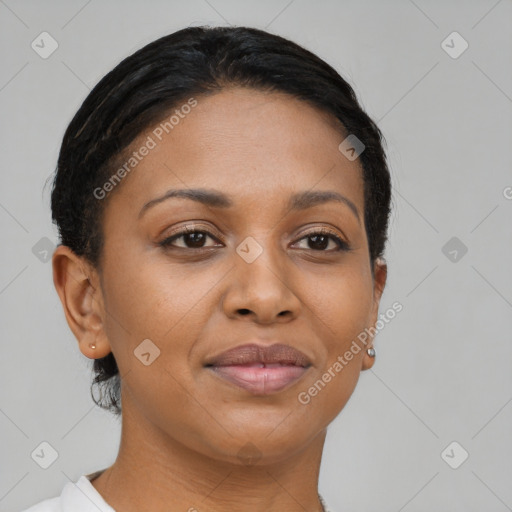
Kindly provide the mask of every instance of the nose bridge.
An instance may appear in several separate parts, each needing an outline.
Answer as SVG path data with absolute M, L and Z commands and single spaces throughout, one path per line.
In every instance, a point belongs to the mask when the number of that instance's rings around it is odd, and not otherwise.
M 274 239 L 271 231 L 257 237 L 247 237 L 238 245 L 234 254 L 234 271 L 232 280 L 224 298 L 224 305 L 225 313 L 229 316 L 253 316 L 258 322 L 271 322 L 283 317 L 295 317 L 301 304 L 288 283 L 289 274 L 286 270 L 286 257 Z

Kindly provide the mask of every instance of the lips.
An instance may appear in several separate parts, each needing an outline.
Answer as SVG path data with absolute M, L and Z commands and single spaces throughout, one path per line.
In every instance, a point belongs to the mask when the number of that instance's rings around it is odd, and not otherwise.
M 288 387 L 301 378 L 311 365 L 311 362 L 305 354 L 288 345 L 280 344 L 265 346 L 254 344 L 249 344 L 236 347 L 210 359 L 205 365 L 210 370 L 217 376 L 256 395 L 266 395 L 276 393 Z

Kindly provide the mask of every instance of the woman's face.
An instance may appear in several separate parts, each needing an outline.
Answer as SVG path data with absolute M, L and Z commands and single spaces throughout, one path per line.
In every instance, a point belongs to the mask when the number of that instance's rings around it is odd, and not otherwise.
M 307 446 L 338 415 L 354 390 L 360 371 L 372 365 L 364 347 L 314 395 L 307 392 L 346 352 L 358 335 L 377 321 L 378 305 L 386 275 L 383 263 L 376 267 L 373 281 L 364 222 L 363 184 L 359 160 L 348 160 L 337 148 L 344 138 L 329 117 L 305 103 L 282 94 L 235 88 L 207 97 L 197 97 L 197 105 L 166 133 L 156 126 L 139 137 L 132 146 L 136 151 L 151 138 L 156 144 L 125 177 L 108 200 L 103 221 L 104 243 L 99 284 L 102 330 L 99 342 L 111 348 L 121 373 L 123 414 L 137 419 L 132 423 L 149 434 L 156 431 L 193 450 L 220 460 L 241 463 L 246 455 L 269 462 L 278 461 Z M 283 351 L 274 352 L 284 360 L 272 367 L 236 366 L 243 359 L 219 357 L 224 351 L 251 344 L 267 347 L 278 343 L 302 352 L 297 359 Z M 340 194 L 343 200 L 321 199 L 324 192 Z M 240 356 L 255 359 L 257 351 L 247 350 Z M 189 197 L 172 195 L 172 191 L 188 192 Z M 209 195 L 193 193 L 199 188 Z M 333 236 L 342 240 L 341 249 Z

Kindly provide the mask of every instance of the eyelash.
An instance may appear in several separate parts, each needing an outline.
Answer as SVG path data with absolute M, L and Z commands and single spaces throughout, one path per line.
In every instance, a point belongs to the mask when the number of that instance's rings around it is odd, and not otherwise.
M 216 241 L 218 241 L 215 236 L 208 231 L 195 228 L 196 227 L 187 227 L 187 228 L 168 237 L 161 241 L 158 245 L 164 248 L 182 249 L 186 250 L 199 251 L 210 249 L 214 247 L 202 247 L 198 248 L 180 247 L 176 247 L 172 245 L 172 242 L 188 234 L 197 233 L 204 234 Z M 337 244 L 338 249 L 334 250 L 325 250 L 305 249 L 317 252 L 326 252 L 326 253 L 342 251 L 347 252 L 351 250 L 351 248 L 348 243 L 326 228 L 320 228 L 315 231 L 311 231 L 300 238 L 297 242 L 304 240 L 315 235 L 320 235 L 327 236 Z

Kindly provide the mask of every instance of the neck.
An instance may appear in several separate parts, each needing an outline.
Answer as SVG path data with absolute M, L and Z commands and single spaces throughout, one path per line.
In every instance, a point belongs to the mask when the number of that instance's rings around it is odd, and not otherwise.
M 246 512 L 283 512 L 323 511 L 318 495 L 318 476 L 326 431 L 324 430 L 306 447 L 282 461 L 265 464 L 262 458 L 257 465 L 233 464 L 206 456 L 179 443 L 154 425 L 144 422 L 123 403 L 122 431 L 120 449 L 115 462 L 93 481 L 93 485 L 109 505 L 122 512 L 145 510 L 158 511 L 181 510 L 191 512 L 237 510 L 242 509 Z

